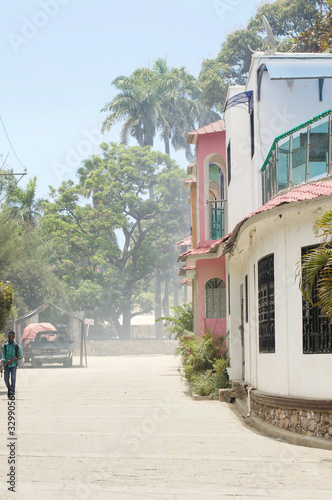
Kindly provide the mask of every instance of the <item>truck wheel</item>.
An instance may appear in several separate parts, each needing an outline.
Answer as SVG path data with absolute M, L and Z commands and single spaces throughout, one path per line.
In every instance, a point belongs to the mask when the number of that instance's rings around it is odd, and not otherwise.
M 32 358 L 31 360 L 31 364 L 32 368 L 36 368 L 38 367 L 38 363 L 36 359 Z
M 63 365 L 64 367 L 68 367 L 72 366 L 72 358 L 68 359 L 63 362 Z

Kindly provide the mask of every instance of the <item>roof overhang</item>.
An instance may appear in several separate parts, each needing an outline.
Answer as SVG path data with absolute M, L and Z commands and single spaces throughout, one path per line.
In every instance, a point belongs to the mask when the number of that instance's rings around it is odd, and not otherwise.
M 187 141 L 186 139 L 187 144 L 192 144 L 196 145 L 199 136 L 207 134 L 225 132 L 225 124 L 224 120 L 221 119 L 199 128 L 195 130 L 189 132 L 187 136 Z
M 279 80 L 284 79 L 288 80 L 299 79 L 303 79 L 332 78 L 332 59 L 326 59 L 316 58 L 308 59 L 310 58 L 284 60 L 284 58 L 280 59 L 276 58 L 277 59 L 266 59 L 265 64 L 271 80 Z

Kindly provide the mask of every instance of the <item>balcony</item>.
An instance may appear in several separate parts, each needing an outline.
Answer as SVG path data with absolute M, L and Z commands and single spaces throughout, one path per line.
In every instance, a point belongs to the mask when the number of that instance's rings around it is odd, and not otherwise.
M 318 116 L 276 138 L 266 159 L 261 170 L 262 174 L 262 195 L 264 204 L 281 191 L 288 188 L 324 177 L 331 174 L 331 154 L 332 142 L 331 123 L 332 109 Z
M 207 201 L 209 206 L 210 218 L 210 240 L 218 240 L 222 238 L 225 234 L 225 224 L 226 204 L 226 200 L 211 200 Z

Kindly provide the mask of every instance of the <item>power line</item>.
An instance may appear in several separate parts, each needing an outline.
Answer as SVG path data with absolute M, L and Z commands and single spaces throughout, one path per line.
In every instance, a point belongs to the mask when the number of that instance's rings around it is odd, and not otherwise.
M 8 141 L 15 156 L 22 167 L 25 168 L 25 167 L 22 163 L 18 157 L 14 148 L 11 142 L 7 132 L 6 128 L 2 119 L 1 115 L 0 114 L 0 120 L 2 125 Z

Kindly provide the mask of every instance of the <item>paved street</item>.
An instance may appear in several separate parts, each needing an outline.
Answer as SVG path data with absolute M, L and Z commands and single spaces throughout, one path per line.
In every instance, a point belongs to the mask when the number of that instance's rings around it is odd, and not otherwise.
M 186 388 L 177 371 L 178 360 L 171 355 L 146 356 L 90 357 L 88 369 L 51 366 L 33 370 L 27 366 L 18 373 L 18 392 L 15 407 L 16 441 L 8 439 L 8 405 L 2 379 L 0 388 L 1 414 L 1 500 L 14 499 L 68 500 L 149 499 L 163 500 L 202 499 L 332 499 L 332 452 L 295 446 L 256 434 L 236 417 L 226 404 L 215 401 L 194 401 L 185 393 Z M 9 459 L 11 447 L 15 461 L 15 493 L 9 492 L 6 475 L 10 472 Z

